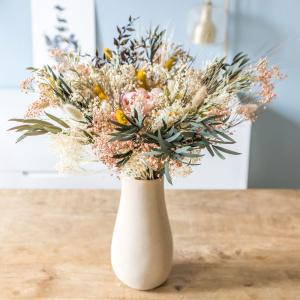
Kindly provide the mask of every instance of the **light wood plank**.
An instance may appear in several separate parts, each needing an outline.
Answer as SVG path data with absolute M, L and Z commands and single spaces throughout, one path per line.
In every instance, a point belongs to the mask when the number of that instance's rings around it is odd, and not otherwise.
M 160 300 L 167 299 L 215 299 L 246 300 L 251 299 L 266 300 L 286 299 L 291 300 L 300 299 L 300 190 L 200 191 L 167 191 L 166 196 L 169 215 L 174 236 L 175 255 L 174 266 L 170 277 L 166 284 L 150 292 L 138 292 L 124 286 L 113 275 L 110 264 L 110 240 L 118 203 L 119 192 L 115 191 L 85 190 L 0 190 L 0 299 L 73 299 L 135 300 L 146 299 Z

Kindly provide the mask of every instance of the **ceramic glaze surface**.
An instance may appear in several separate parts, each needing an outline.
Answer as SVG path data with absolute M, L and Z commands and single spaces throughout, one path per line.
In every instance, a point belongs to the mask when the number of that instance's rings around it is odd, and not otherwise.
M 172 236 L 165 204 L 164 191 L 164 184 L 163 180 L 137 180 L 129 178 L 123 178 L 121 196 L 118 212 L 114 229 L 111 248 L 111 258 L 113 270 L 118 278 L 129 287 L 141 290 L 147 290 L 155 288 L 165 282 L 171 270 L 173 253 Z

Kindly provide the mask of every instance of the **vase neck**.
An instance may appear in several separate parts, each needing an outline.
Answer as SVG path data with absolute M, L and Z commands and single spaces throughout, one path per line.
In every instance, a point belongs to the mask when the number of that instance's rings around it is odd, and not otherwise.
M 126 177 L 122 179 L 121 201 L 131 202 L 139 204 L 142 202 L 164 202 L 164 183 L 163 179 L 157 180 L 138 180 Z

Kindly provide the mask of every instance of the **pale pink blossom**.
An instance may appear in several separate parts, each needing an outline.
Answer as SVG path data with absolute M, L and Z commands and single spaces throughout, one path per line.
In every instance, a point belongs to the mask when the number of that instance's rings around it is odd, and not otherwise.
M 121 98 L 121 103 L 123 110 L 124 108 L 125 113 L 130 115 L 133 111 L 135 109 L 143 113 L 144 116 L 148 115 L 151 110 L 152 110 L 154 105 L 152 96 L 149 92 L 142 88 L 139 88 L 135 90 L 136 91 L 125 93 Z
M 76 68 L 77 72 L 82 76 L 89 76 L 91 72 L 90 68 L 87 65 L 83 64 L 79 64 Z
M 49 56 L 53 58 L 58 62 L 61 62 L 59 61 L 63 60 L 64 56 L 64 52 L 57 48 L 52 48 L 54 49 L 50 49 L 48 53 L 49 53 Z
M 161 165 L 161 160 L 154 156 L 146 156 L 145 154 L 144 158 L 147 164 L 151 169 L 155 171 L 159 170 L 162 166 Z M 148 144 L 143 142 L 138 149 L 138 152 L 142 155 L 153 150 L 153 148 L 157 148 L 157 145 L 153 144 Z
M 112 118 L 111 112 L 104 111 L 98 108 L 94 108 L 93 111 L 93 121 L 92 126 L 90 129 L 90 131 L 96 134 L 100 134 L 104 133 L 108 134 L 113 132 L 114 130 L 114 126 L 109 120 L 113 119 Z
M 35 101 L 31 104 L 27 110 L 26 114 L 25 112 L 25 117 L 27 118 L 31 118 L 39 116 L 45 108 L 49 106 L 49 102 L 47 99 L 43 98 Z
M 120 159 L 114 157 L 115 154 L 118 154 L 125 153 L 133 149 L 134 146 L 132 141 L 115 141 L 111 142 L 109 141 L 111 137 L 104 133 L 95 138 L 95 142 L 93 145 L 93 149 L 96 155 L 100 161 L 101 161 L 107 166 L 111 168 L 116 166 L 117 163 Z
M 278 66 L 274 66 L 270 69 L 268 69 L 268 62 L 266 58 L 259 60 L 255 67 L 257 73 L 256 80 L 260 86 L 260 90 L 258 95 L 260 96 L 260 103 L 262 104 L 266 104 L 271 102 L 276 95 L 274 91 L 274 87 L 273 80 L 275 79 L 279 80 L 284 78 L 284 77 L 280 72 Z
M 31 90 L 32 89 L 32 85 L 33 79 L 34 78 L 31 77 L 27 78 L 21 81 L 20 86 L 21 93 L 22 92 L 28 93 L 30 89 Z

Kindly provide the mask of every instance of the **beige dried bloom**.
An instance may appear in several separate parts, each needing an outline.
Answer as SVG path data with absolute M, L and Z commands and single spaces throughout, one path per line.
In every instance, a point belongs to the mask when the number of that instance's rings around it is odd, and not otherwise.
M 203 103 L 208 94 L 207 95 L 207 90 L 206 86 L 202 86 L 192 99 L 191 106 L 195 109 L 200 107 Z
M 258 108 L 258 104 L 254 103 L 248 103 L 250 104 L 246 104 L 238 106 L 236 110 L 236 113 L 242 116 L 247 120 L 255 121 L 256 119 L 256 112 Z

